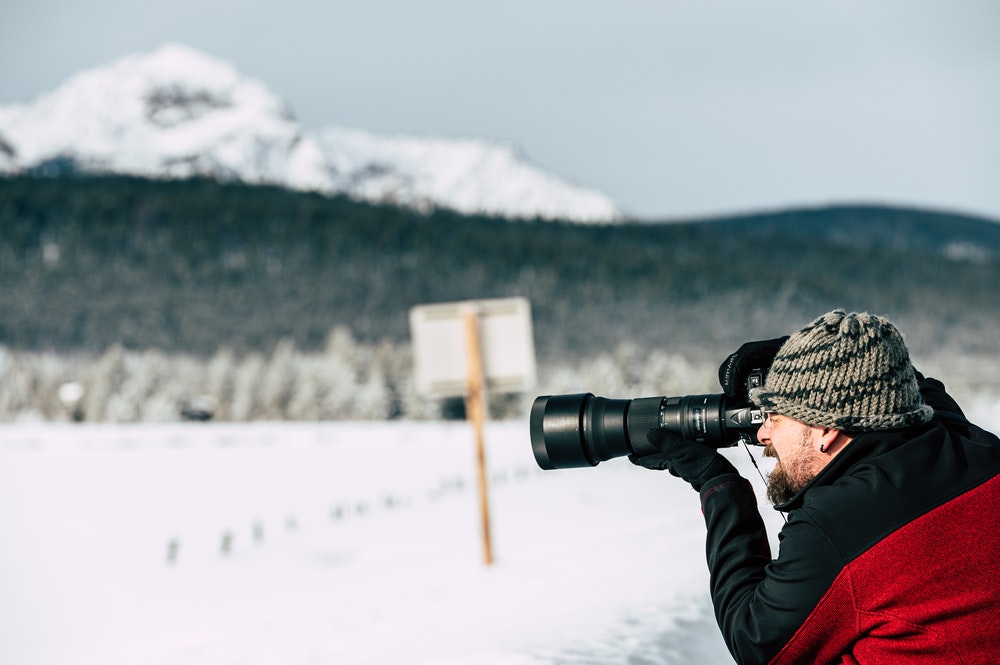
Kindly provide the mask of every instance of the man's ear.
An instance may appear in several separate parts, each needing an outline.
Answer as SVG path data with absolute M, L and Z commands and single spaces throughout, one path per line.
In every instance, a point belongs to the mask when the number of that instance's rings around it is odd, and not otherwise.
M 851 437 L 846 436 L 841 430 L 825 427 L 820 429 L 819 436 L 819 452 L 828 455 L 834 455 L 838 452 L 851 441 Z

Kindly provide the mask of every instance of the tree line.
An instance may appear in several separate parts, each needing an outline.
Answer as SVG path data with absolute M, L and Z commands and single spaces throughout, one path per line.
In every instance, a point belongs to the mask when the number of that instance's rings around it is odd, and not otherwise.
M 381 392 L 379 417 L 426 417 L 426 408 L 407 393 L 408 309 L 417 304 L 522 295 L 532 302 L 536 351 L 546 373 L 597 366 L 629 349 L 641 369 L 652 356 L 684 359 L 702 378 L 742 341 L 786 334 L 834 306 L 886 314 L 898 323 L 915 355 L 931 358 L 989 358 L 1000 352 L 993 287 L 1000 277 L 1000 223 L 941 212 L 879 207 L 836 207 L 700 220 L 593 225 L 461 215 L 448 210 L 418 211 L 282 189 L 197 179 L 164 181 L 129 177 L 23 177 L 0 178 L 0 346 L 4 349 L 3 385 L 26 373 L 42 384 L 48 371 L 63 379 L 98 367 L 159 366 L 160 381 L 185 387 L 163 392 L 160 410 L 175 411 L 181 392 L 196 394 L 226 383 L 217 378 L 181 379 L 177 367 L 214 368 L 236 385 L 236 365 L 248 378 L 284 357 L 300 391 L 323 382 L 302 367 L 329 362 L 331 335 L 351 337 L 354 370 L 326 373 L 343 376 L 344 390 Z M 252 398 L 217 398 L 236 418 L 296 417 L 280 389 L 268 406 L 245 407 Z M 339 407 L 323 412 L 366 416 L 367 408 Z M 978 385 L 993 381 L 985 369 L 969 364 Z M 496 410 L 524 408 L 513 399 L 497 401 Z M 71 372 L 51 368 L 75 363 L 93 368 Z M 638 384 L 618 381 L 623 392 Z
M 280 340 L 268 354 L 255 351 L 239 353 L 225 346 L 206 359 L 185 353 L 156 350 L 128 350 L 117 344 L 98 354 L 13 351 L 0 347 L 0 421 L 95 422 L 136 423 L 188 420 L 247 421 L 410 420 L 458 419 L 466 417 L 462 399 L 440 399 L 421 394 L 414 389 L 411 347 L 384 342 L 372 345 L 357 341 L 348 329 L 341 327 L 332 330 L 323 349 L 301 350 L 289 339 Z M 576 365 L 545 365 L 538 390 L 550 393 L 580 392 L 583 386 L 600 394 L 620 396 L 650 395 L 696 389 L 699 393 L 712 390 L 712 376 L 682 357 L 659 350 L 649 353 L 627 344 L 611 352 L 603 352 Z M 488 406 L 492 419 L 525 418 L 536 392 L 489 395 Z

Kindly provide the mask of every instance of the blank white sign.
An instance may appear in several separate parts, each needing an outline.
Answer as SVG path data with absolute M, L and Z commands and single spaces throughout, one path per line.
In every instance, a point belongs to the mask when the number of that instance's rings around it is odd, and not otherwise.
M 524 297 L 421 305 L 410 309 L 410 327 L 414 350 L 416 387 L 422 392 L 439 397 L 465 396 L 469 377 L 465 313 L 471 309 L 477 313 L 484 378 L 488 392 L 519 392 L 535 387 L 536 372 L 530 304 Z

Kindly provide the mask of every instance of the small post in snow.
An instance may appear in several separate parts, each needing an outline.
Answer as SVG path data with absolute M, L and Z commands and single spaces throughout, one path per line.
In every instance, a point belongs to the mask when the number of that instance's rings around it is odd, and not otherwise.
M 484 426 L 486 414 L 486 388 L 483 374 L 479 324 L 479 312 L 475 304 L 469 304 L 462 308 L 466 341 L 468 384 L 466 396 L 466 417 L 473 425 L 475 436 L 479 499 L 482 530 L 484 561 L 486 566 L 492 565 L 493 561 L 489 500 L 484 441 Z

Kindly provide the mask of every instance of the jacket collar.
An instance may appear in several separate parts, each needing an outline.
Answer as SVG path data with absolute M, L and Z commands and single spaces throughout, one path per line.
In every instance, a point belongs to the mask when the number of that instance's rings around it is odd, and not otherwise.
M 830 485 L 845 474 L 849 468 L 864 460 L 898 447 L 928 429 L 932 425 L 922 424 L 914 427 L 898 430 L 873 431 L 859 434 L 825 467 L 797 493 L 788 501 L 774 506 L 775 510 L 787 513 L 802 506 L 805 495 L 812 487 Z

